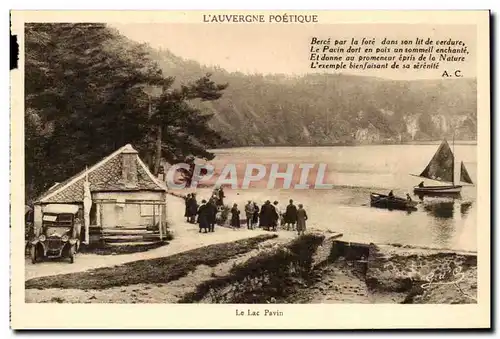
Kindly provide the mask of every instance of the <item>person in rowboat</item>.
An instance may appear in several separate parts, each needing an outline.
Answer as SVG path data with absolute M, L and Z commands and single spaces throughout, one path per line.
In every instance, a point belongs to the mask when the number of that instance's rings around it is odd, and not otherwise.
M 418 186 L 419 187 L 421 188 L 424 187 L 424 182 L 423 181 L 419 183 Z
M 393 190 L 391 190 L 388 195 L 389 198 L 392 199 L 394 198 L 394 195 Z
M 407 199 L 407 202 L 412 202 L 412 200 L 411 196 L 407 193 L 406 195 Z

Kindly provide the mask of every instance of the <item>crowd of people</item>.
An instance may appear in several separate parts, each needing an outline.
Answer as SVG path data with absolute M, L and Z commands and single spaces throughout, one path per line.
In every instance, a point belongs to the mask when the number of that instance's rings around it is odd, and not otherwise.
M 268 199 L 261 207 L 254 201 L 248 201 L 244 208 L 244 213 L 247 229 L 253 230 L 258 227 L 270 231 L 277 231 L 278 227 L 290 231 L 296 231 L 300 235 L 304 234 L 306 230 L 306 223 L 308 216 L 302 204 L 295 205 L 293 200 L 289 200 L 289 204 L 284 209 L 280 208 L 278 201 L 272 202 Z M 189 194 L 185 200 L 185 215 L 187 222 L 199 224 L 199 232 L 214 232 L 217 218 L 217 213 L 223 209 L 225 196 L 222 187 L 213 191 L 212 197 L 208 201 L 202 200 L 201 205 L 198 205 L 195 193 Z M 236 229 L 241 227 L 241 213 L 236 202 L 230 210 L 230 226 Z
M 306 227 L 306 222 L 308 218 L 307 214 L 301 203 L 296 207 L 292 199 L 289 202 L 285 209 L 280 209 L 278 200 L 272 203 L 268 199 L 260 208 L 256 202 L 252 201 L 248 201 L 244 208 L 246 224 L 248 229 L 254 229 L 258 227 L 271 231 L 277 231 L 278 227 L 291 231 L 297 231 L 299 235 L 304 234 Z M 231 211 L 231 227 L 240 228 L 240 212 L 237 204 L 233 204 Z

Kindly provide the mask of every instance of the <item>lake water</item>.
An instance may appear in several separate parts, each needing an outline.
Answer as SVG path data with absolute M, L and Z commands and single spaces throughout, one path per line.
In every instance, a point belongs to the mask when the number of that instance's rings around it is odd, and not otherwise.
M 236 164 L 239 182 L 244 176 L 244 165 L 250 163 L 269 165 L 273 163 L 286 164 L 314 163 L 327 163 L 325 181 L 334 185 L 332 189 L 286 189 L 280 188 L 266 189 L 267 178 L 251 184 L 249 189 L 226 189 L 227 203 L 237 202 L 241 211 L 248 199 L 255 201 L 260 205 L 266 200 L 278 200 L 283 207 L 291 198 L 296 204 L 302 203 L 309 216 L 308 227 L 343 232 L 345 238 L 354 241 L 381 243 L 395 243 L 434 247 L 473 250 L 477 250 L 476 221 L 476 186 L 463 186 L 461 198 L 425 198 L 421 201 L 413 195 L 412 187 L 423 180 L 408 174 L 420 174 L 436 151 L 439 143 L 421 145 L 382 145 L 331 147 L 260 147 L 225 149 L 215 150 L 216 158 L 212 162 L 218 172 L 227 163 Z M 410 213 L 405 211 L 392 211 L 370 207 L 369 202 L 369 192 L 387 193 L 393 189 L 395 194 L 403 197 L 408 193 L 419 202 L 418 210 Z M 464 162 L 473 181 L 476 182 L 476 144 L 456 144 L 454 148 L 456 164 L 456 178 L 459 178 L 460 160 Z M 424 181 L 426 185 L 439 184 L 434 181 Z M 293 177 L 298 181 L 298 173 Z

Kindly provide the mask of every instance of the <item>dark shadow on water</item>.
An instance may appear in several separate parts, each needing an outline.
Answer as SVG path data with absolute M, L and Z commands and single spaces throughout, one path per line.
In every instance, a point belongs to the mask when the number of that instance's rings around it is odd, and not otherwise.
M 473 204 L 473 202 L 465 202 L 460 205 L 460 210 L 462 217 L 466 216 L 469 212 Z
M 423 206 L 425 211 L 431 216 L 433 221 L 431 224 L 431 231 L 433 234 L 434 241 L 444 247 L 447 247 L 455 231 L 455 201 L 453 200 L 451 201 L 430 201 L 426 202 Z
M 414 193 L 419 199 L 420 201 L 424 201 L 426 197 L 427 198 L 433 198 L 452 199 L 459 199 L 461 198 L 461 194 L 460 193 L 456 193 L 438 194 L 427 193 L 423 194 L 419 193 L 420 194 Z
M 424 204 L 424 210 L 430 214 L 432 216 L 436 218 L 443 219 L 449 219 L 454 217 L 454 201 L 448 201 L 444 202 L 436 202 L 428 203 Z

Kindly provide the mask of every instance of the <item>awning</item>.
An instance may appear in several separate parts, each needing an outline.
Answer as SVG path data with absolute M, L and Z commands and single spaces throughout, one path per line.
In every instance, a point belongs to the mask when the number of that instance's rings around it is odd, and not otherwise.
M 79 205 L 61 204 L 49 204 L 44 207 L 43 210 L 44 213 L 48 213 L 59 214 L 64 213 L 73 214 L 77 213 L 79 209 Z

